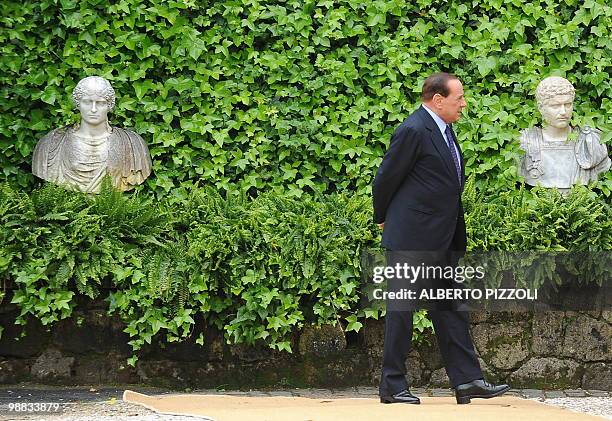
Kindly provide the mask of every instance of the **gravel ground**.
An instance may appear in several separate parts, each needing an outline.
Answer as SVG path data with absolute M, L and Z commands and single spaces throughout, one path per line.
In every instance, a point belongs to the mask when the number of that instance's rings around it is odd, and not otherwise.
M 5 418 L 0 417 L 0 419 L 8 421 L 43 421 L 146 421 L 190 421 L 201 420 L 203 418 L 187 416 L 179 416 L 159 415 L 143 407 L 121 401 L 113 402 L 84 403 L 74 404 L 68 404 L 66 408 L 61 415 L 50 414 L 35 414 L 12 416 Z
M 16 389 L 0 389 L 0 408 L 5 408 L 0 413 L 0 420 L 13 421 L 161 421 L 192 421 L 205 419 L 200 417 L 159 415 L 143 407 L 121 401 L 122 388 L 82 389 L 75 388 L 37 389 Z M 572 391 L 513 390 L 507 393 L 575 411 L 599 416 L 612 421 L 612 397 L 609 392 L 585 391 L 578 390 Z M 291 396 L 316 397 L 377 397 L 377 389 L 369 387 L 360 387 L 351 389 L 338 390 L 316 389 L 298 389 L 271 391 L 252 391 L 244 392 L 205 390 L 193 391 L 197 393 L 229 394 L 247 396 Z M 18 413 L 5 411 L 9 402 L 52 402 L 61 403 L 62 413 Z M 452 396 L 451 389 L 413 389 L 414 393 L 420 396 Z M 160 389 L 130 387 L 130 389 L 149 394 L 182 393 Z
M 585 397 L 579 398 L 573 397 L 564 398 L 537 399 L 537 400 L 546 404 L 557 406 L 576 412 L 585 413 L 602 417 L 606 419 L 612 420 L 612 398 L 608 397 Z

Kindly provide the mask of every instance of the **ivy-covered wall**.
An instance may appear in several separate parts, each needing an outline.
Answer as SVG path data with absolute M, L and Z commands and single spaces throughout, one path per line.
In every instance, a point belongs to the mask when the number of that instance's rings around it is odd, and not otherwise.
M 352 0 L 225 0 L 221 1 L 115 0 L 3 0 L 0 23 L 0 176 L 29 189 L 36 183 L 30 172 L 31 155 L 37 140 L 54 127 L 77 121 L 69 95 L 78 80 L 87 75 L 100 75 L 110 80 L 119 96 L 112 124 L 135 128 L 149 143 L 154 161 L 154 173 L 143 190 L 185 196 L 180 187 L 196 181 L 224 190 L 235 184 L 251 193 L 272 188 L 286 189 L 286 194 L 299 196 L 305 191 L 342 191 L 349 189 L 366 195 L 393 128 L 419 103 L 418 94 L 423 78 L 437 70 L 451 71 L 464 80 L 469 108 L 456 130 L 465 154 L 468 173 L 475 173 L 477 183 L 514 184 L 518 131 L 538 121 L 532 94 L 539 80 L 552 74 L 565 75 L 577 88 L 574 124 L 586 123 L 605 129 L 607 142 L 612 134 L 610 73 L 612 62 L 612 8 L 606 0 L 568 0 L 534 1 L 512 0 L 434 1 L 378 0 L 367 2 Z M 606 195 L 612 186 L 612 175 L 599 184 Z

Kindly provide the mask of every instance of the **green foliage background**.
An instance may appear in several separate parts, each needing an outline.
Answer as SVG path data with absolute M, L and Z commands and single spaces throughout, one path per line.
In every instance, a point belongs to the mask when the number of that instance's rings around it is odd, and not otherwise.
M 194 1 L 142 0 L 59 0 L 23 1 L 3 0 L 0 30 L 0 176 L 29 188 L 35 183 L 30 173 L 31 154 L 38 139 L 53 128 L 77 121 L 69 96 L 77 81 L 88 74 L 109 78 L 119 96 L 112 124 L 134 128 L 147 140 L 153 154 L 155 175 L 148 180 L 145 190 L 186 197 L 183 188 L 196 180 L 226 191 L 233 184 L 251 192 L 275 188 L 299 197 L 304 191 L 332 192 L 350 189 L 366 195 L 393 128 L 417 106 L 422 79 L 436 70 L 454 71 L 465 83 L 470 108 L 456 130 L 466 156 L 468 172 L 476 174 L 478 182 L 499 186 L 514 183 L 518 131 L 539 121 L 532 95 L 539 80 L 552 74 L 565 75 L 577 86 L 575 124 L 587 123 L 605 130 L 608 142 L 612 133 L 610 69 L 612 62 L 612 8 L 606 0 L 501 1 L 489 0 L 439 2 L 428 0 L 378 0 L 367 2 L 352 0 L 261 1 L 255 0 Z M 610 175 L 600 184 L 606 195 L 612 186 Z

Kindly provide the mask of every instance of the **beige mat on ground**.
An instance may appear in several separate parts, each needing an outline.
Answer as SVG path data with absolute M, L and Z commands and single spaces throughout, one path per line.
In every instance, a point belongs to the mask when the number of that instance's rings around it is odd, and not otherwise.
M 150 396 L 126 390 L 123 396 L 124 401 L 139 404 L 162 414 L 191 415 L 218 421 L 380 421 L 402 419 L 429 421 L 467 421 L 472 420 L 487 421 L 600 421 L 604 418 L 576 413 L 563 409 L 516 397 L 500 397 L 487 400 L 475 398 L 470 405 L 457 405 L 454 398 L 439 397 L 421 398 L 421 405 L 388 404 L 384 405 L 374 398 L 348 398 L 336 399 L 293 397 L 250 397 L 219 395 L 205 395 L 193 394 Z

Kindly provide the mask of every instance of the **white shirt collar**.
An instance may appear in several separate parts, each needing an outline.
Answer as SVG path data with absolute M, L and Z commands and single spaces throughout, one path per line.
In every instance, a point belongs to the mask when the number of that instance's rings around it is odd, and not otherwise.
M 423 104 L 423 108 L 430 114 L 436 123 L 439 128 L 440 131 L 445 139 L 446 139 L 446 135 L 445 133 L 447 125 L 438 115 Z

